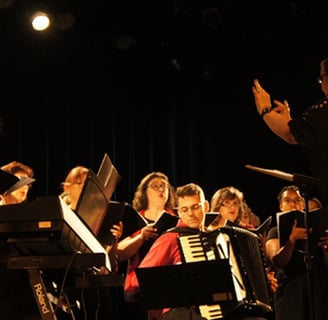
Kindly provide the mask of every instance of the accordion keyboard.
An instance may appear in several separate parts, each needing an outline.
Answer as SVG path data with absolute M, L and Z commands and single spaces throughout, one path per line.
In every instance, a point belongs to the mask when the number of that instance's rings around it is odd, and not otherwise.
M 199 306 L 199 311 L 200 309 L 201 316 L 209 320 L 220 319 L 224 318 L 223 317 L 223 313 L 219 304 L 215 304 L 217 305 L 203 305 Z
M 199 234 L 195 234 L 193 235 L 183 235 L 179 236 L 179 242 L 182 253 L 183 258 L 185 263 L 204 261 L 214 260 L 216 259 L 215 255 L 214 250 L 208 248 L 207 240 Z
M 265 268 L 266 267 L 263 250 L 259 239 L 257 235 L 250 231 L 239 227 L 225 227 L 210 233 L 201 233 L 190 235 L 185 235 L 181 234 L 178 238 L 182 257 L 185 263 L 214 260 L 219 259 L 229 259 L 231 266 L 231 272 L 235 288 L 235 292 L 237 300 L 234 307 L 219 304 L 211 305 L 203 305 L 199 306 L 201 316 L 209 320 L 221 319 L 231 312 L 243 313 L 255 316 L 272 312 L 271 298 Z
M 206 236 L 199 233 L 200 234 L 186 235 L 180 235 L 178 239 L 184 262 L 187 263 L 203 261 L 215 260 L 216 256 L 214 250 L 210 247 Z M 199 306 L 201 316 L 209 320 L 219 319 L 223 318 L 223 314 L 221 310 L 221 306 L 218 304 L 213 305 L 203 305 Z

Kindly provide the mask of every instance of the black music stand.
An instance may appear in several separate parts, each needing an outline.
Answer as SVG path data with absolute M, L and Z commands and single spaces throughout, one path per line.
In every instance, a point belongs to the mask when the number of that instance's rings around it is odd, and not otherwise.
M 309 310 L 309 320 L 314 320 L 314 304 L 312 290 L 313 292 L 312 279 L 312 255 L 310 243 L 310 233 L 308 219 L 309 213 L 308 200 L 310 199 L 314 189 L 317 179 L 309 176 L 296 173 L 292 174 L 277 170 L 266 169 L 250 165 L 245 165 L 246 168 L 262 173 L 273 176 L 280 179 L 288 181 L 298 186 L 300 190 L 302 196 L 305 200 L 304 223 L 304 227 L 307 232 L 307 239 L 305 242 L 305 263 L 307 271 L 308 294 Z
M 177 307 L 197 305 L 211 305 L 220 303 L 235 304 L 237 300 L 228 258 L 219 260 L 185 263 L 178 265 L 164 266 L 145 268 L 137 268 L 136 272 L 138 279 L 144 305 L 148 309 L 159 309 L 167 307 Z

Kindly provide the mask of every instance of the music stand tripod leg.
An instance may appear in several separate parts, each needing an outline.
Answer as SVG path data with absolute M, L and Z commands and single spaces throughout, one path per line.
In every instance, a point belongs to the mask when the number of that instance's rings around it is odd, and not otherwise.
M 54 310 L 51 303 L 48 298 L 41 272 L 39 269 L 28 269 L 27 272 L 28 272 L 29 280 L 35 299 L 41 316 L 42 320 L 57 320 L 57 318 L 54 312 Z

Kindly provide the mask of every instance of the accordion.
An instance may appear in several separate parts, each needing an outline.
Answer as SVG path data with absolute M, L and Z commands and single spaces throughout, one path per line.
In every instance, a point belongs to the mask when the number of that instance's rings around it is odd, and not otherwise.
M 188 263 L 218 259 L 228 259 L 230 264 L 230 268 L 234 285 L 236 297 L 235 303 L 227 305 L 223 304 L 199 306 L 200 313 L 204 318 L 212 320 L 229 317 L 229 315 L 237 316 L 241 314 L 252 316 L 266 316 L 273 311 L 272 296 L 270 290 L 270 284 L 267 275 L 267 266 L 264 252 L 261 240 L 257 234 L 247 229 L 236 226 L 226 226 L 208 233 L 201 232 L 197 234 L 189 235 L 180 234 L 178 238 L 183 262 Z M 220 277 L 220 274 L 214 274 L 213 277 Z

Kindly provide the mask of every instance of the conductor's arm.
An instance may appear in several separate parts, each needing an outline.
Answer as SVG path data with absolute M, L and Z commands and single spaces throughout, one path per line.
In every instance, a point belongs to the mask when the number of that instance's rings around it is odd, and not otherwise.
M 271 99 L 269 93 L 265 90 L 262 87 L 257 79 L 255 79 L 254 84 L 252 88 L 253 95 L 255 100 L 255 104 L 258 112 L 261 116 L 270 129 L 278 136 L 285 141 L 290 144 L 297 144 L 296 140 L 290 130 L 288 123 L 292 119 L 290 115 L 290 109 L 287 101 L 285 100 L 283 103 L 277 100 L 273 100 L 275 106 L 272 106 Z

